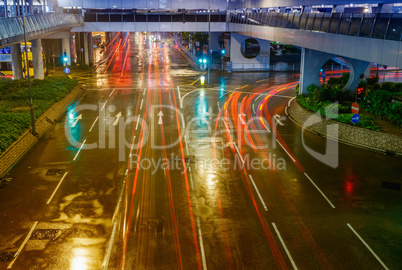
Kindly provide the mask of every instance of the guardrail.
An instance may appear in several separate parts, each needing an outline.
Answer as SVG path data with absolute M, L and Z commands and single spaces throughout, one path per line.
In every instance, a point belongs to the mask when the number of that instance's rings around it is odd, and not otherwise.
M 141 22 L 139 23 L 156 22 L 161 23 L 165 22 L 170 23 L 178 22 L 183 23 L 190 22 L 208 22 L 209 18 L 208 14 L 204 13 L 159 13 L 151 12 L 153 13 L 137 12 L 96 12 L 86 11 L 84 18 L 85 22 Z M 226 14 L 218 14 L 214 13 L 216 14 L 211 14 L 211 22 L 226 22 Z
M 39 35 L 49 32 L 72 27 L 83 25 L 84 21 L 82 16 L 77 14 L 51 13 L 52 14 L 36 15 L 32 15 L 26 16 L 26 27 L 27 39 L 31 39 Z M 23 17 L 10 17 L 8 18 L 0 18 L 0 45 L 4 45 L 15 42 L 22 41 L 24 33 L 23 24 Z
M 235 23 L 266 26 L 286 28 L 302 30 L 346 35 L 364 37 L 368 38 L 383 39 L 398 41 L 402 41 L 402 14 L 394 13 L 320 13 L 309 13 L 305 12 L 301 13 L 259 13 L 247 12 L 245 13 L 231 13 L 229 17 L 229 23 Z

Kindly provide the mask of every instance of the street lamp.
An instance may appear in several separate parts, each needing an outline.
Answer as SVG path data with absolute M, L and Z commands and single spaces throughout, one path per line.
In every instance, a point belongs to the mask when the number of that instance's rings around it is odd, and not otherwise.
M 25 7 L 26 5 L 23 0 L 23 7 L 22 11 L 23 19 L 24 40 L 25 44 L 24 48 L 25 50 L 26 65 L 28 81 L 29 96 L 30 108 L 31 125 L 32 127 L 31 133 L 35 136 L 37 136 L 38 135 L 35 130 L 35 121 L 33 109 L 32 93 L 31 86 L 29 69 L 29 65 L 27 44 L 26 29 L 26 24 Z

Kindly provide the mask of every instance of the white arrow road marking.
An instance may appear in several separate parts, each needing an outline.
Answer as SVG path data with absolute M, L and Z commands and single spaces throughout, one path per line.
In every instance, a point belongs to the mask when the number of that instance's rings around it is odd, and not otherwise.
M 116 115 L 116 119 L 113 124 L 115 127 L 118 123 L 119 119 L 122 115 L 122 113 L 120 112 Z
M 274 118 L 277 122 L 279 125 L 284 126 L 284 125 L 279 119 L 281 116 L 277 114 L 276 115 L 275 113 Z
M 245 115 L 247 114 L 242 113 L 238 115 L 240 116 L 239 117 L 241 121 L 242 126 L 243 125 L 246 125 L 246 122 L 243 117 L 247 116 Z
M 76 126 L 80 119 L 81 121 L 82 117 L 82 114 L 81 114 L 76 118 L 75 122 L 69 127 L 74 128 Z
M 159 118 L 158 123 L 160 125 L 162 125 L 162 116 L 164 115 L 161 110 L 158 114 Z

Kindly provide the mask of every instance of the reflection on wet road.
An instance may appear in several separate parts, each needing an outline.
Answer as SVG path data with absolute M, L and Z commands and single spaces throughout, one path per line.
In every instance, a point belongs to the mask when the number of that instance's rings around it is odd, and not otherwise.
M 396 269 L 400 267 L 402 210 L 400 192 L 382 189 L 381 181 L 393 182 L 400 173 L 400 159 L 340 144 L 338 149 L 337 166 L 330 166 L 312 155 L 310 149 L 324 154 L 327 140 L 302 129 L 287 118 L 287 108 L 293 97 L 299 75 L 286 73 L 254 73 L 212 74 L 210 87 L 202 87 L 193 81 L 200 75 L 174 47 L 173 37 L 161 33 L 160 42 L 153 42 L 151 34 L 121 33 L 111 45 L 110 58 L 95 70 L 74 76 L 85 86 L 85 94 L 67 110 L 65 119 L 55 125 L 15 167 L 10 173 L 13 182 L 1 191 L 1 208 L 0 241 L 2 245 L 0 267 L 18 269 L 251 269 Z

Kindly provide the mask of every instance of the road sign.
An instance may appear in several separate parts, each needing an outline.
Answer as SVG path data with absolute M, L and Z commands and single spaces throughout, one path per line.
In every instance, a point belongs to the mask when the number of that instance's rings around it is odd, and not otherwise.
M 352 108 L 352 113 L 354 114 L 358 114 L 359 110 L 359 106 L 355 101 L 352 105 L 351 110 Z
M 326 77 L 326 73 L 323 71 L 321 74 L 321 75 L 324 79 Z
M 387 68 L 387 65 L 383 65 L 383 67 L 386 71 Z
M 358 114 L 354 114 L 352 117 L 352 121 L 355 125 L 360 119 L 360 116 Z
M 65 67 L 64 69 L 64 73 L 67 74 L 71 73 L 70 72 L 70 68 L 69 67 Z
M 81 48 L 81 52 L 84 52 L 84 48 Z
M 56 56 L 54 52 L 52 55 L 52 58 L 55 58 Z
M 196 43 L 196 47 L 199 47 L 200 46 L 200 42 L 198 41 L 194 42 Z

